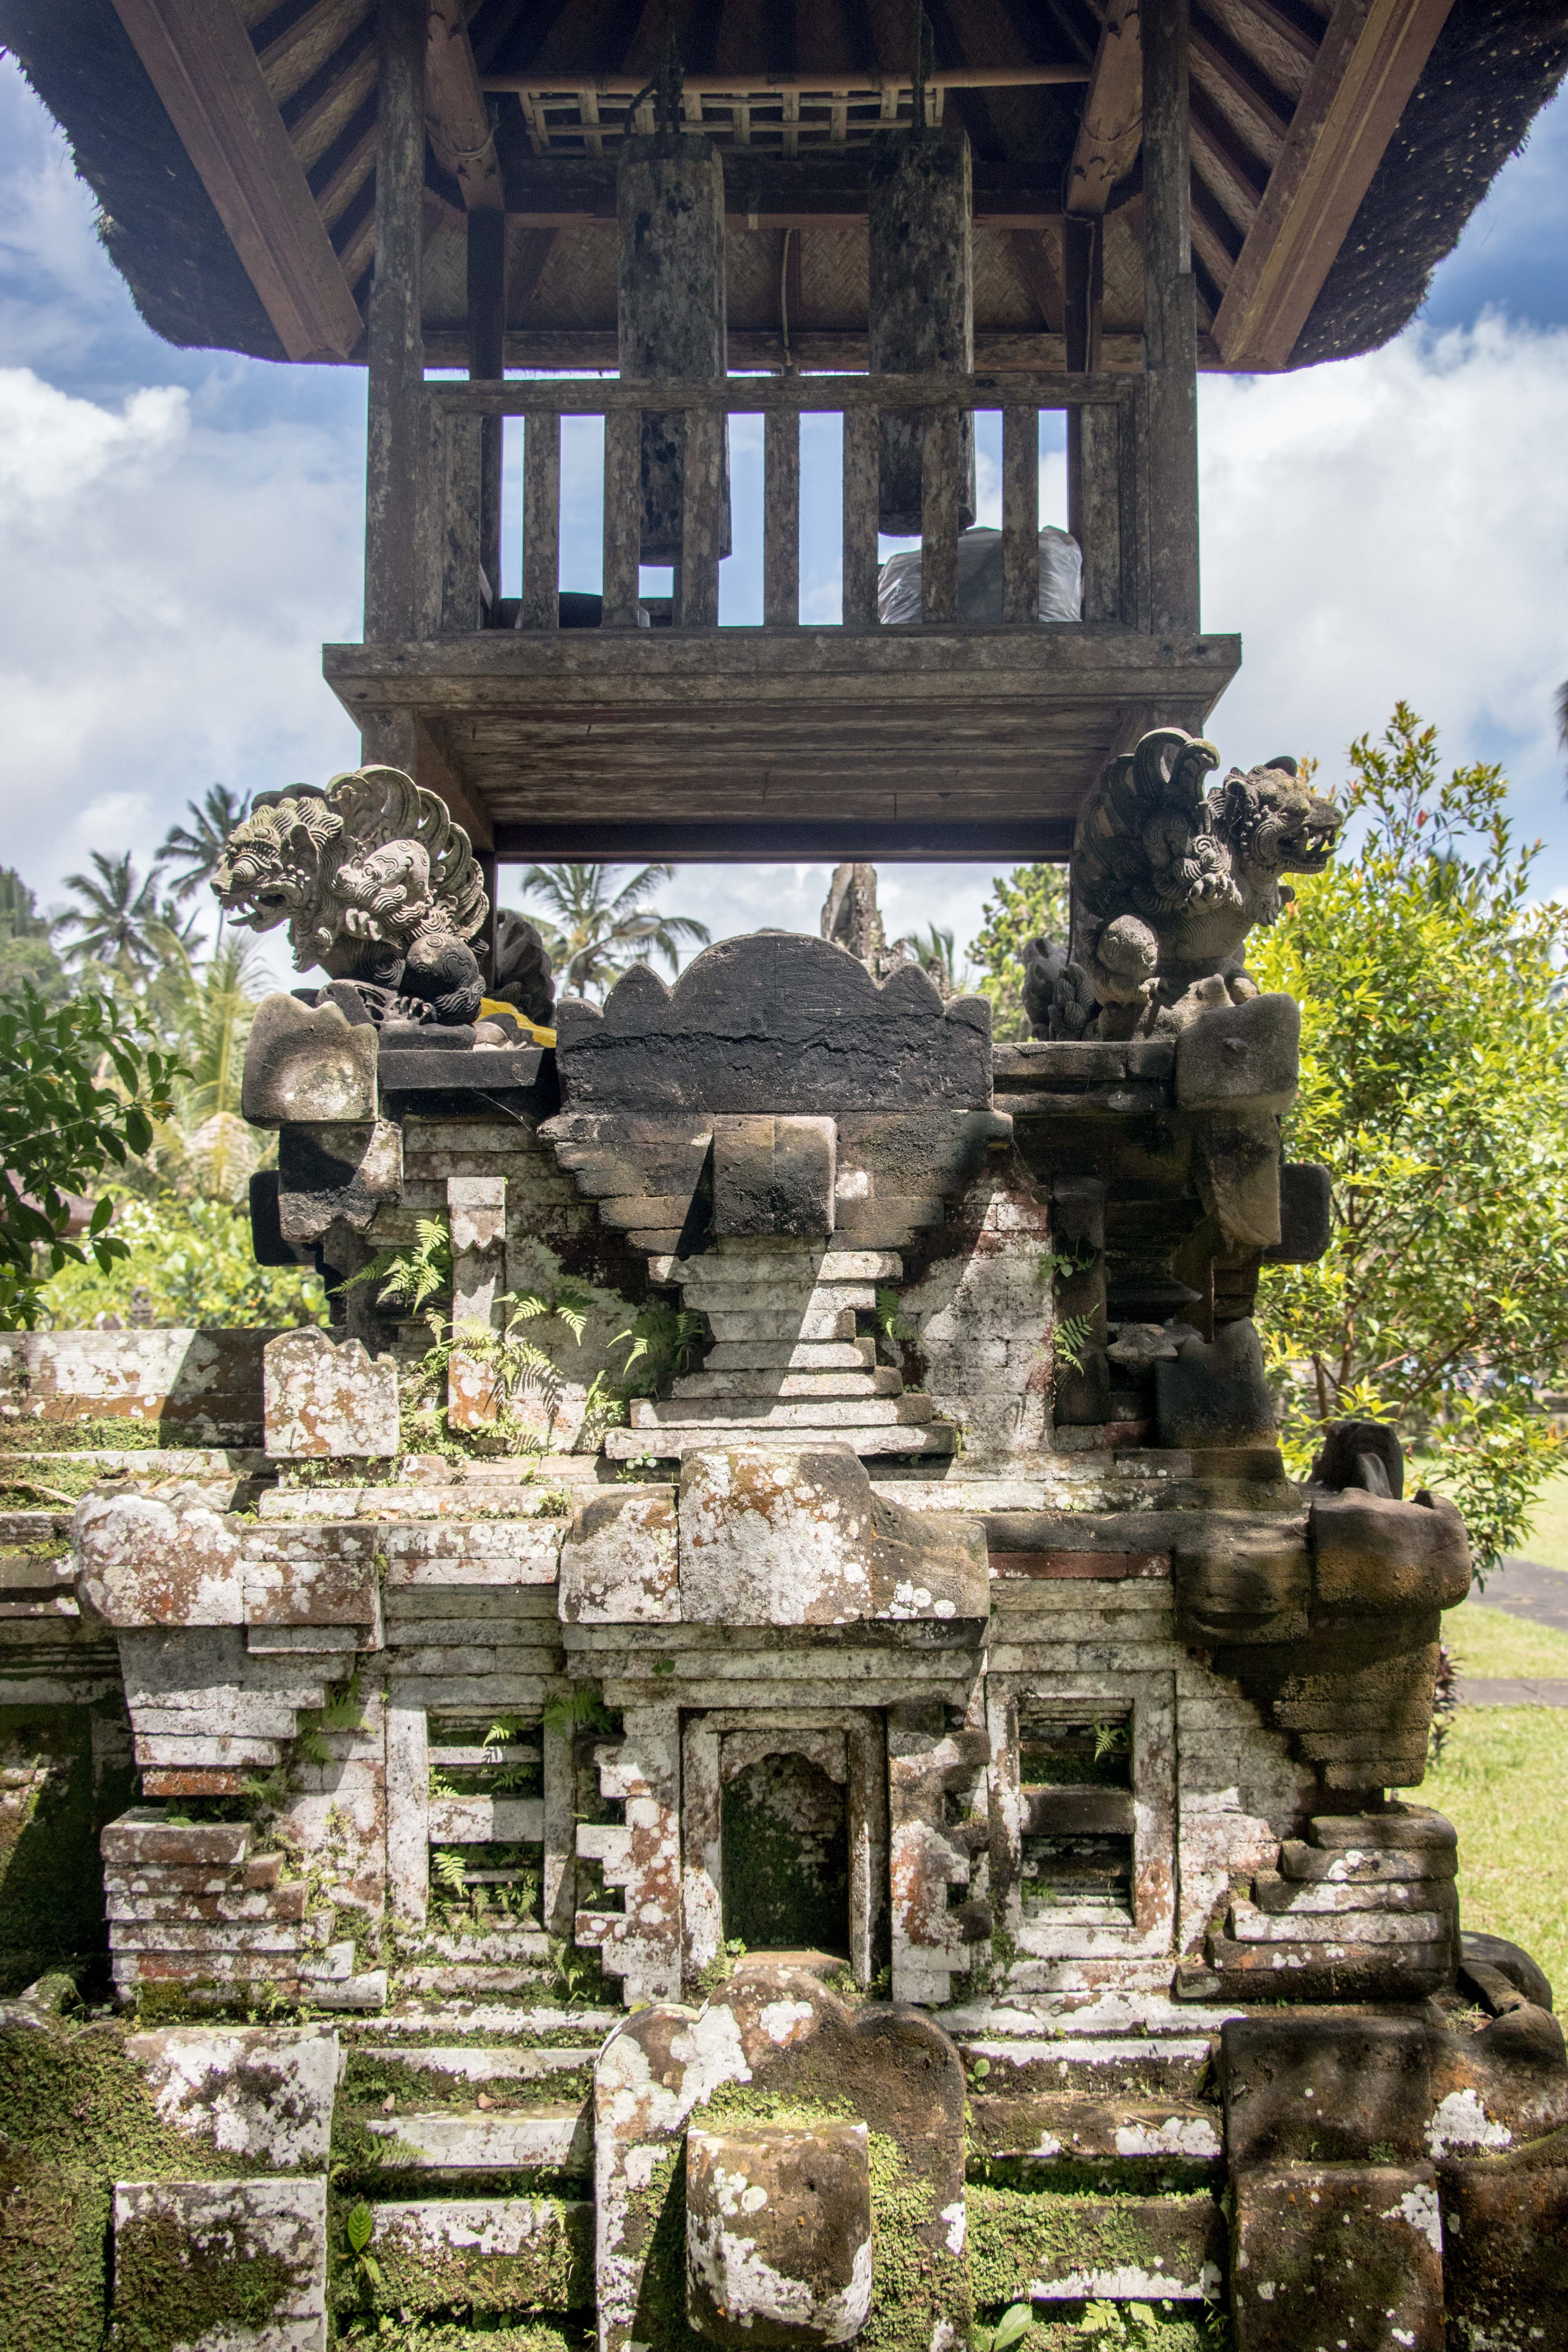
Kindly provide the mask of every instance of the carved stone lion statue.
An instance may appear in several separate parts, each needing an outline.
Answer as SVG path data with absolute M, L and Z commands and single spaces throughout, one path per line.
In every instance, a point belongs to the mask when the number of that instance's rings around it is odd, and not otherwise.
M 397 770 L 376 766 L 336 775 L 323 791 L 303 785 L 258 795 L 250 813 L 230 835 L 212 885 L 220 904 L 234 920 L 259 932 L 286 922 L 297 971 L 319 965 L 332 977 L 355 982 L 375 1019 L 388 1014 L 452 1026 L 474 1020 L 483 994 L 478 962 L 468 944 L 486 922 L 488 900 L 468 836 L 439 799 Z
M 1246 940 L 1256 924 L 1274 922 L 1290 894 L 1283 875 L 1322 871 L 1332 854 L 1343 815 L 1298 778 L 1296 761 L 1281 756 L 1248 772 L 1231 770 L 1217 792 L 1205 794 L 1203 782 L 1220 758 L 1213 744 L 1170 727 L 1146 734 L 1133 751 L 1110 761 L 1079 816 L 1073 853 L 1071 941 L 1067 952 L 1045 939 L 1026 947 L 1026 1007 L 1037 1036 L 1118 1038 L 1173 1033 L 1203 1004 L 1257 993 L 1244 965 Z

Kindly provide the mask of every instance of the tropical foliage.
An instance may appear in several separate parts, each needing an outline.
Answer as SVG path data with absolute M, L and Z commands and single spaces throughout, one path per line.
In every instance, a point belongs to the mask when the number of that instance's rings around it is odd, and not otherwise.
M 176 1070 L 174 1057 L 146 1038 L 112 996 L 92 992 L 52 1006 L 25 980 L 0 1009 L 0 1328 L 31 1328 L 38 1318 L 48 1276 L 90 1261 L 101 1276 L 128 1256 L 126 1245 L 110 1231 L 113 1202 L 105 1194 L 89 1205 L 79 1193 L 107 1169 L 124 1169 L 153 1139 L 154 1120 L 168 1109 Z
M 1497 766 L 1472 765 L 1441 775 L 1436 733 L 1400 703 L 1381 742 L 1357 741 L 1343 801 L 1358 846 L 1319 877 L 1300 880 L 1288 919 L 1252 942 L 1251 968 L 1263 986 L 1294 993 L 1303 1008 L 1301 1087 L 1285 1135 L 1289 1156 L 1325 1163 L 1333 1178 L 1333 1241 L 1319 1265 L 1266 1269 L 1258 1305 L 1295 1468 L 1305 1468 L 1325 1423 L 1347 1415 L 1392 1419 L 1433 1457 L 1426 1473 L 1459 1503 L 1482 1568 L 1521 1541 L 1532 1499 L 1561 1452 L 1533 1399 L 1538 1385 L 1561 1386 L 1568 1362 L 1568 1018 L 1557 978 L 1568 940 L 1568 908 L 1539 901 L 1533 873 L 1541 845 L 1516 846 L 1504 812 L 1507 786 Z
M 636 963 L 661 961 L 674 973 L 685 947 L 708 943 L 709 929 L 693 918 L 668 914 L 649 904 L 661 885 L 672 879 L 677 869 L 670 864 L 649 864 L 635 870 L 618 889 L 615 878 L 622 869 L 606 865 L 565 864 L 527 866 L 521 879 L 525 914 L 539 928 L 552 965 L 557 996 L 600 996 L 618 975 Z
M 1066 869 L 1048 863 L 1016 867 L 1010 875 L 994 877 L 994 892 L 982 909 L 982 927 L 967 951 L 971 961 L 978 970 L 977 988 L 993 1001 L 993 1036 L 999 1041 L 1025 1040 L 1030 1034 L 1023 1001 L 1025 943 L 1037 935 L 1053 936 L 1065 942 L 1068 919 Z

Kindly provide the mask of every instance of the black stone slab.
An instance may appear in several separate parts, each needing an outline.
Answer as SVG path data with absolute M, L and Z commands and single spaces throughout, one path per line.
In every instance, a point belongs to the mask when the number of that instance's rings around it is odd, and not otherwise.
M 804 1115 L 945 1106 L 968 1108 L 989 1107 L 992 1093 L 990 1006 L 984 998 L 958 998 L 945 1008 L 931 982 L 913 961 L 879 986 L 856 959 L 827 942 L 803 935 L 763 933 L 721 942 L 700 956 L 670 988 L 645 967 L 636 967 L 617 983 L 602 1009 L 571 998 L 557 1007 L 558 1056 L 566 1109 L 699 1109 L 718 1113 Z

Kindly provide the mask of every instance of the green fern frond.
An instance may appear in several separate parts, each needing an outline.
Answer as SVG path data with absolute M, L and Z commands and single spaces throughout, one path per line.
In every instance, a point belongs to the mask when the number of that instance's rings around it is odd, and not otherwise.
M 460 1849 L 443 1848 L 433 1850 L 430 1859 L 431 1874 L 444 1892 L 465 1897 L 469 1891 L 466 1884 L 466 1857 Z

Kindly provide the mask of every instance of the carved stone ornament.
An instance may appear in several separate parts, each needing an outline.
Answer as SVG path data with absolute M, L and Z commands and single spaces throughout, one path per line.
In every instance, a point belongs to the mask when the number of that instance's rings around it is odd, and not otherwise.
M 231 833 L 212 886 L 222 908 L 236 922 L 258 932 L 287 923 L 296 970 L 323 967 L 333 978 L 356 983 L 373 1013 L 454 1025 L 473 1022 L 483 995 L 478 962 L 469 945 L 485 922 L 489 903 L 467 834 L 453 821 L 441 800 L 395 768 L 370 767 L 335 776 L 323 791 L 304 784 L 258 795 L 249 815 Z
M 1285 874 L 1321 872 L 1331 856 L 1342 821 L 1341 810 L 1299 780 L 1295 761 L 1283 755 L 1248 772 L 1231 771 L 1217 792 L 1205 794 L 1202 786 L 1220 757 L 1213 743 L 1168 727 L 1145 734 L 1134 750 L 1110 761 L 1079 816 L 1073 851 L 1071 943 L 1067 952 L 1048 939 L 1033 940 L 1026 948 L 1026 1006 L 1037 1036 L 1122 1038 L 1177 1034 L 1194 1013 L 1219 1001 L 1241 1002 L 1258 992 L 1244 963 L 1246 940 L 1255 925 L 1275 921 L 1290 895 Z

